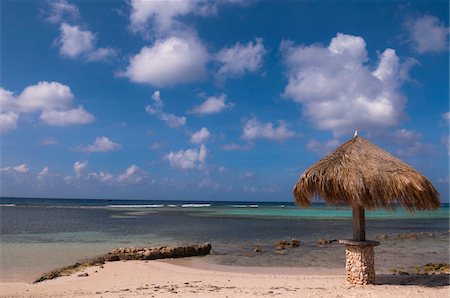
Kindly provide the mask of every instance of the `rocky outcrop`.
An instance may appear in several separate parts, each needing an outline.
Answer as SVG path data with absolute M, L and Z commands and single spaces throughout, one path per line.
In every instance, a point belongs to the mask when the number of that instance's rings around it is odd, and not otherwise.
M 389 271 L 395 275 L 427 275 L 444 274 L 449 275 L 450 273 L 450 268 L 448 263 L 428 263 L 422 266 L 414 266 L 406 269 L 404 268 L 398 268 L 392 269 Z
M 168 258 L 176 258 L 185 257 L 206 255 L 210 253 L 211 249 L 211 244 L 207 243 L 208 244 L 200 245 L 181 246 L 173 247 L 169 246 L 155 247 L 146 247 L 140 248 L 132 247 L 118 248 L 103 256 L 104 260 L 109 262 L 123 260 L 150 260 Z
M 61 276 L 66 276 L 92 266 L 100 266 L 108 262 L 124 260 L 151 260 L 169 258 L 176 258 L 196 256 L 208 255 L 212 248 L 210 242 L 202 245 L 174 246 L 146 247 L 129 247 L 119 248 L 112 251 L 103 256 L 92 259 L 84 262 L 78 263 L 46 273 L 35 281 L 35 283 L 50 279 L 54 279 Z
M 276 250 L 283 250 L 289 248 L 298 247 L 300 244 L 300 240 L 294 239 L 289 240 L 291 241 L 287 240 L 281 240 L 274 243 L 274 246 Z

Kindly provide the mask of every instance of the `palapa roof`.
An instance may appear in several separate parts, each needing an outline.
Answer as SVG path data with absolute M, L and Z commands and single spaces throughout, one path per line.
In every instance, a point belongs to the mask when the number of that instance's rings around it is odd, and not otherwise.
M 415 209 L 422 210 L 436 209 L 440 206 L 439 194 L 427 178 L 410 166 L 387 152 L 357 135 L 321 159 L 303 173 L 293 189 L 296 204 L 307 207 L 314 198 L 320 197 L 324 199 L 327 204 L 340 205 L 361 206 L 367 209 L 372 209 L 380 207 L 394 209 L 397 205 L 405 207 L 411 211 Z

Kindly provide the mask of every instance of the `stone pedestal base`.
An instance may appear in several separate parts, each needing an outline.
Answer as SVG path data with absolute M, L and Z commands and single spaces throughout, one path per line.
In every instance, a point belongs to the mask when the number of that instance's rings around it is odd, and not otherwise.
M 339 242 L 346 245 L 346 279 L 348 283 L 353 284 L 362 285 L 371 284 L 375 284 L 374 252 L 373 246 L 379 245 L 379 242 L 371 241 L 360 241 L 344 240 L 340 240 Z

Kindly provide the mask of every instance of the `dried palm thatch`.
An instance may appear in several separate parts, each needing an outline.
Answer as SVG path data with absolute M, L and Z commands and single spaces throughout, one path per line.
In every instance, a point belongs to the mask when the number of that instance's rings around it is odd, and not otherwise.
M 343 144 L 334 151 L 323 158 L 304 172 L 293 189 L 296 204 L 306 207 L 310 205 L 311 201 L 315 198 L 322 197 L 327 204 L 338 205 L 349 205 L 355 207 L 362 207 L 366 209 L 372 209 L 380 207 L 393 209 L 397 206 L 402 206 L 411 211 L 415 209 L 424 210 L 437 209 L 440 205 L 439 194 L 427 178 L 405 163 L 382 149 L 374 145 L 363 138 L 356 136 Z

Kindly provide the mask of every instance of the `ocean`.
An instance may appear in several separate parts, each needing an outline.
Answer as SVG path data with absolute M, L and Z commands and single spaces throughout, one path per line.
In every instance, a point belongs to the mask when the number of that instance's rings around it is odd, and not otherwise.
M 352 237 L 351 208 L 333 207 L 317 203 L 306 209 L 297 207 L 291 202 L 274 202 L 204 201 L 200 202 L 182 201 L 110 200 L 19 198 L 0 198 L 0 280 L 21 280 L 30 281 L 47 271 L 103 254 L 114 248 L 133 245 L 138 246 L 175 245 L 211 242 L 214 254 L 203 258 L 205 262 L 230 265 L 345 268 L 345 247 L 335 242 L 325 245 L 318 245 L 317 239 L 348 239 Z M 382 234 L 388 235 L 376 249 L 376 271 L 385 273 L 394 268 L 403 268 L 430 263 L 449 263 L 449 204 L 443 204 L 439 210 L 412 213 L 400 208 L 395 211 L 381 210 L 366 211 L 366 239 L 375 240 Z M 301 246 L 276 253 L 273 243 L 279 240 L 290 240 L 291 238 L 300 239 Z M 263 252 L 254 252 L 252 245 L 259 245 Z M 405 238 L 401 235 L 414 233 L 416 238 Z

